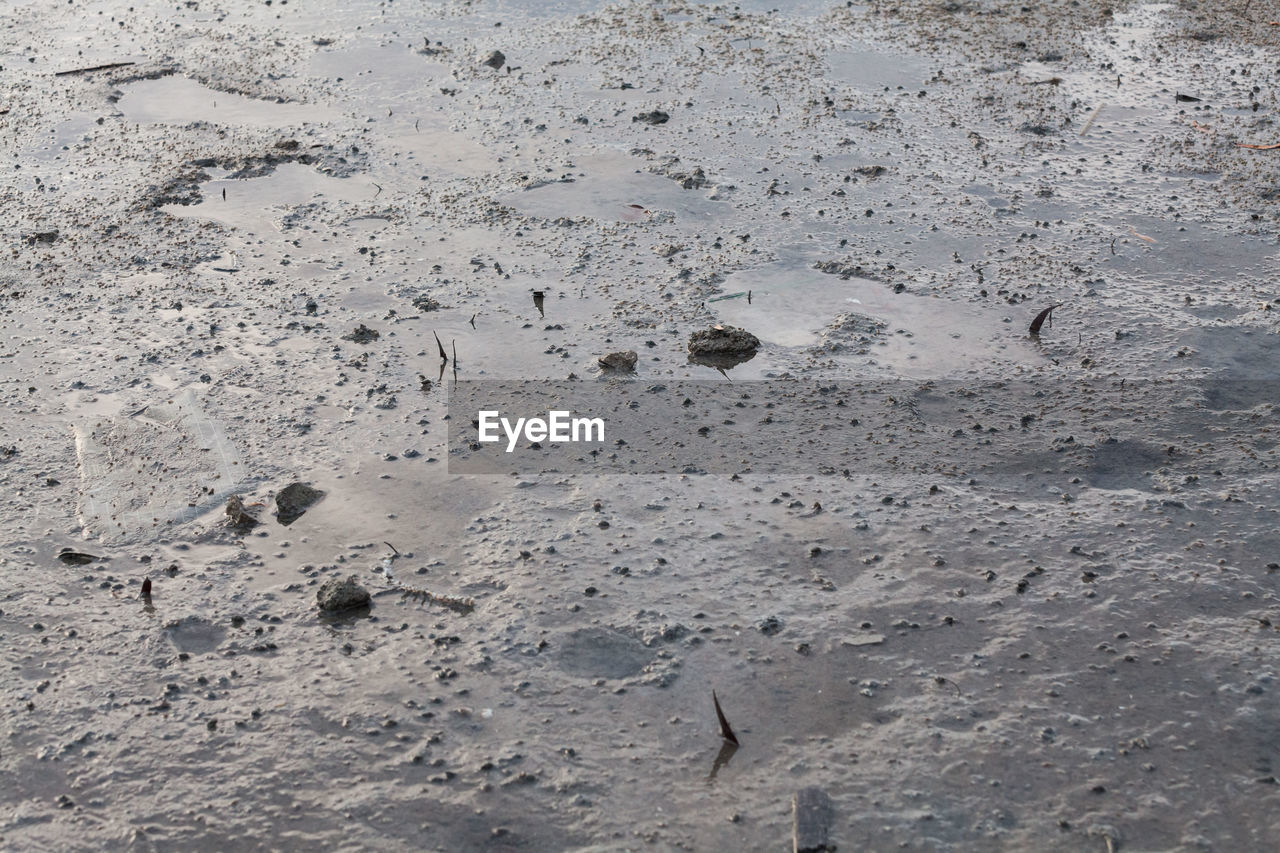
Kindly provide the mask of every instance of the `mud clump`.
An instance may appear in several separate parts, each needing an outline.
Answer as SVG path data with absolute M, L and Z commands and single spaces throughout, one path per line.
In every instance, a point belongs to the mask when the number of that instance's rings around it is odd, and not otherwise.
M 695 332 L 691 335 L 687 349 L 691 355 L 701 357 L 728 356 L 753 356 L 760 346 L 760 340 L 754 335 L 740 328 L 719 325 Z
M 259 521 L 247 511 L 240 495 L 232 495 L 228 500 L 226 506 L 227 526 L 233 530 L 240 532 L 247 532 L 258 525 Z
M 638 359 L 638 354 L 634 351 L 620 351 L 609 354 L 598 359 L 599 366 L 606 371 L 621 372 L 634 372 Z
M 669 114 L 660 110 L 654 110 L 635 115 L 632 119 L 633 123 L 639 122 L 655 126 L 665 124 L 670 118 Z
M 879 320 L 860 314 L 850 312 L 838 315 L 820 335 L 818 344 L 811 348 L 811 352 L 820 353 L 832 353 L 847 350 L 853 350 L 864 355 L 872 343 L 884 334 L 887 325 Z
M 380 334 L 377 330 L 366 327 L 362 322 L 356 329 L 349 333 L 342 336 L 342 339 L 359 344 L 367 344 L 380 339 Z
M 370 593 L 357 582 L 355 574 L 344 578 L 333 578 L 323 584 L 317 592 L 317 605 L 321 611 L 333 613 L 369 606 L 371 599 Z
M 325 493 L 306 484 L 294 482 L 281 491 L 276 497 L 277 511 L 276 515 L 279 522 L 284 526 L 288 526 L 300 517 L 312 506 L 324 497 Z
M 87 565 L 98 560 L 99 557 L 88 553 L 78 552 L 68 548 L 64 548 L 58 555 L 58 559 L 63 563 L 67 565 Z

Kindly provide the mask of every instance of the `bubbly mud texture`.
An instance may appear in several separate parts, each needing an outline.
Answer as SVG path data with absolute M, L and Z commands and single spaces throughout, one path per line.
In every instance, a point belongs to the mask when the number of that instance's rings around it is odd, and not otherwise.
M 7 248 L 0 271 L 0 847 L 22 849 L 784 850 L 793 843 L 793 798 L 841 850 L 1261 850 L 1280 836 L 1280 524 L 1277 239 L 1280 162 L 1280 144 L 1278 3 L 994 2 L 544 2 L 13 0 L 0 9 L 0 222 Z M 972 406 L 955 428 L 981 434 L 1028 426 L 986 394 L 995 382 L 1062 383 L 1054 405 L 1093 406 L 1087 389 L 1148 380 L 1189 382 L 1133 414 L 1123 441 L 1101 429 L 1045 435 L 1043 453 L 1085 460 L 1078 477 L 1030 466 L 1015 477 L 985 478 L 946 449 L 907 443 L 893 463 L 844 473 L 450 475 L 446 406 L 453 379 L 569 379 L 585 382 L 903 380 L 926 407 L 935 381 Z M 760 344 L 746 360 L 690 361 L 690 336 L 718 324 L 751 332 Z M 354 575 L 371 606 L 321 613 L 317 590 Z M 833 423 L 827 441 L 893 440 L 874 423 Z M 741 745 L 725 748 L 712 702 L 713 687 Z M 635 352 L 634 373 L 602 370 L 601 357 Z M 324 492 L 316 501 L 276 500 L 294 482 Z M 1061 302 L 1036 336 L 1031 319 Z

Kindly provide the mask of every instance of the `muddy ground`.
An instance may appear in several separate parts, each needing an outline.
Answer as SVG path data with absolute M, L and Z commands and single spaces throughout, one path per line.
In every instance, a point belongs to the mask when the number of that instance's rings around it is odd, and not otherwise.
M 1280 151 L 1277 120 L 1280 3 L 1017 3 L 347 2 L 13 1 L 0 10 L 0 399 L 0 643 L 0 846 L 9 849 L 790 849 L 795 792 L 817 786 L 831 798 L 830 841 L 845 850 L 1267 850 L 1280 832 L 1277 396 Z M 939 381 L 971 402 L 956 430 L 1016 434 L 1043 464 L 987 476 L 956 442 L 919 444 L 845 473 L 794 461 L 770 472 L 450 475 L 447 406 L 452 378 L 602 381 L 598 356 L 635 349 L 637 380 L 903 381 L 926 403 Z M 1105 425 L 1076 433 L 987 398 L 994 382 L 1042 383 L 1089 412 L 1095 389 L 1130 382 L 1188 383 L 1133 407 L 1122 434 Z M 755 357 L 724 372 L 687 360 L 688 336 L 716 322 L 748 328 L 764 342 Z M 373 594 L 369 610 L 325 617 L 315 607 L 320 585 L 351 574 Z M 275 514 L 276 496 L 296 481 L 325 493 L 288 526 Z M 742 744 L 722 750 L 713 687 Z M 229 526 L 225 505 L 239 495 L 257 527 Z M 820 418 L 823 401 L 796 395 L 793 414 Z M 1030 319 L 1057 302 L 1053 326 L 1029 337 Z M 829 449 L 864 435 L 842 427 L 828 433 Z M 435 336 L 457 353 L 441 377 Z

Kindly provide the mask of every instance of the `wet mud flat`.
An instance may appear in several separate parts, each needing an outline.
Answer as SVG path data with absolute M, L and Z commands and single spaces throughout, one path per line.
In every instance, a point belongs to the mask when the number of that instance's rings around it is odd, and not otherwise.
M 8 4 L 0 13 L 0 198 L 0 484 L 0 846 L 22 849 L 782 849 L 793 845 L 797 804 L 843 850 L 1266 850 L 1280 829 L 1278 665 L 1277 286 L 1277 4 L 1128 3 L 439 3 L 134 3 Z M 822 465 L 592 472 L 559 466 L 460 474 L 448 443 L 454 380 L 777 385 Z M 690 337 L 715 325 L 747 328 L 760 346 L 736 364 L 689 359 Z M 894 385 L 872 413 L 838 409 L 821 387 Z M 317 609 L 317 592 L 354 575 L 369 605 L 332 615 Z M 1009 385 L 1052 388 L 1055 413 L 1029 394 L 1008 402 Z M 701 422 L 712 435 L 747 419 L 717 410 Z M 634 351 L 623 376 L 601 369 L 601 357 Z M 740 743 L 724 747 L 712 689 Z M 1002 441 L 1016 443 L 1020 465 L 998 466 Z M 640 424 L 659 444 L 674 418 Z M 1060 304 L 1035 336 L 1031 319 Z

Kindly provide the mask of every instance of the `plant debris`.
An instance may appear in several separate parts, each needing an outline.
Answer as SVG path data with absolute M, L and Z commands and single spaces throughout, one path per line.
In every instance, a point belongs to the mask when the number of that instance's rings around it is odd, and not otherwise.
M 132 66 L 136 64 L 134 61 L 123 61 L 61 71 L 54 74 L 58 77 L 75 75 Z
M 258 520 L 247 511 L 240 495 L 233 495 L 228 498 L 225 510 L 227 518 L 227 525 L 236 530 L 243 532 L 251 529 L 259 524 Z
M 736 735 L 732 729 L 722 709 L 715 692 L 713 689 L 713 702 L 720 726 L 722 737 L 727 741 L 735 745 L 739 745 L 739 741 Z
M 422 602 L 428 602 L 438 604 L 463 615 L 471 613 L 475 607 L 474 599 L 433 593 L 424 589 L 409 587 L 400 587 L 405 598 Z
M 1030 336 L 1038 336 L 1043 325 L 1047 320 L 1052 328 L 1051 314 L 1056 308 L 1062 307 L 1063 303 L 1057 303 L 1041 311 L 1033 320 L 1030 325 L 1029 332 Z

